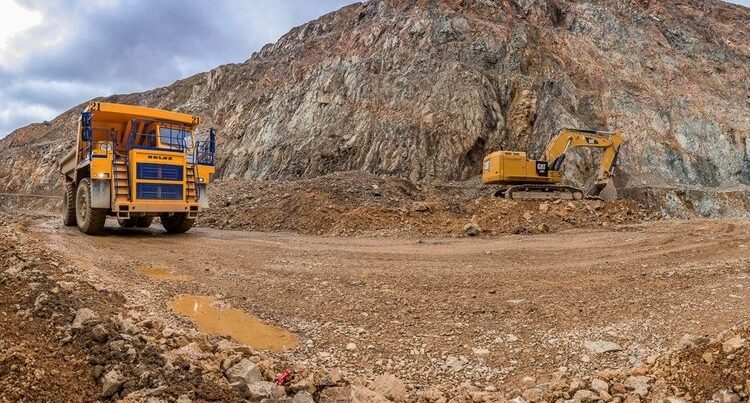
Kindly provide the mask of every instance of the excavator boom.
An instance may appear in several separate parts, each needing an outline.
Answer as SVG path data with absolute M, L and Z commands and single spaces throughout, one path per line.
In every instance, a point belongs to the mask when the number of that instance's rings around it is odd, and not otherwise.
M 623 142 L 622 135 L 618 132 L 606 132 L 563 128 L 548 142 L 543 155 L 543 160 L 548 161 L 551 170 L 558 171 L 561 169 L 567 151 L 572 148 L 599 148 L 603 150 L 595 184 L 590 194 L 598 195 L 611 180 L 613 176 L 616 165 L 620 147 Z

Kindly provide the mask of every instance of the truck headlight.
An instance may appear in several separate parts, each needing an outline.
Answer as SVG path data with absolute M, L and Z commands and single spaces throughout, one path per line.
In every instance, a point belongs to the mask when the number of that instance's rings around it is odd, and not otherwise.
M 105 179 L 109 178 L 109 174 L 104 172 L 102 173 L 97 174 L 97 178 L 104 179 Z

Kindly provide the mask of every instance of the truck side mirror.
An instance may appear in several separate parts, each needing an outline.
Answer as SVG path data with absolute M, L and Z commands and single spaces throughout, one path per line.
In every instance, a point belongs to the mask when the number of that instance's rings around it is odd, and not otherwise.
M 82 140 L 89 142 L 92 138 L 92 126 L 91 128 L 92 112 L 83 112 L 81 116 L 81 126 L 82 130 L 81 134 Z

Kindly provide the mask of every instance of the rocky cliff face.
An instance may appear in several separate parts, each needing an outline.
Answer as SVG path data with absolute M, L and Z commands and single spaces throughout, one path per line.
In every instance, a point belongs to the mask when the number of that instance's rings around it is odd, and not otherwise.
M 354 170 L 396 175 L 420 182 L 465 179 L 479 174 L 483 154 L 495 149 L 528 150 L 533 157 L 540 153 L 549 136 L 561 126 L 623 131 L 627 143 L 621 155 L 619 189 L 634 197 L 653 200 L 677 212 L 695 211 L 709 215 L 739 213 L 732 205 L 748 198 L 750 133 L 750 9 L 717 1 L 677 0 L 574 0 L 374 0 L 349 6 L 294 29 L 241 64 L 223 66 L 161 89 L 109 99 L 200 114 L 220 131 L 218 177 L 251 180 L 309 178 L 336 171 Z M 20 129 L 0 143 L 7 158 L 0 161 L 0 174 L 11 179 L 0 184 L 0 191 L 41 191 L 59 186 L 54 163 L 71 141 L 78 107 L 49 122 Z M 572 183 L 583 186 L 596 160 L 595 153 L 581 152 L 566 160 L 566 174 Z

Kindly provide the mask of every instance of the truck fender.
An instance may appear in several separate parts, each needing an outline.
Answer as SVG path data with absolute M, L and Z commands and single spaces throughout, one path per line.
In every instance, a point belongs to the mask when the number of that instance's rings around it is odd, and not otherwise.
M 111 206 L 111 184 L 109 180 L 98 180 L 92 178 L 91 183 L 91 207 L 94 208 L 109 209 Z
M 198 184 L 197 187 L 199 198 L 198 196 L 199 207 L 202 209 L 208 208 L 209 206 L 208 188 L 207 184 Z

